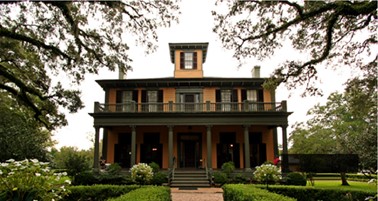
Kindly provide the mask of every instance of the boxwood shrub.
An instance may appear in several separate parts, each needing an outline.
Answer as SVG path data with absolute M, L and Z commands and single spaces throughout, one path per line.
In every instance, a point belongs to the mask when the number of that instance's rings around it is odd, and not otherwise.
M 306 186 L 307 182 L 306 178 L 301 173 L 297 172 L 291 172 L 287 174 L 286 181 L 286 185 L 291 185 L 302 186 Z
M 106 200 L 110 198 L 118 197 L 129 192 L 139 188 L 141 187 L 137 185 L 122 185 L 124 186 L 118 185 L 94 185 L 92 186 L 72 186 L 67 189 L 70 191 L 69 195 L 63 198 L 64 201 L 71 201 L 75 200 L 86 201 L 102 201 Z
M 170 201 L 171 199 L 170 194 L 170 190 L 168 187 L 158 186 L 146 186 L 148 187 L 143 187 L 130 192 L 126 194 L 116 198 L 109 199 L 108 201 Z
M 296 199 L 273 193 L 270 192 L 266 190 L 257 188 L 252 185 L 236 184 L 227 184 L 227 185 L 222 186 L 223 192 L 224 201 L 295 201 Z
M 308 187 L 292 186 L 284 186 L 273 185 L 268 188 L 270 192 L 276 193 L 290 197 L 296 198 L 299 201 L 316 201 L 320 200 L 325 201 L 359 201 L 364 200 L 369 197 L 374 197 L 376 193 L 366 191 L 350 190 L 334 188 L 335 189 L 324 189 Z M 267 188 L 263 185 L 255 185 L 255 186 L 263 189 Z

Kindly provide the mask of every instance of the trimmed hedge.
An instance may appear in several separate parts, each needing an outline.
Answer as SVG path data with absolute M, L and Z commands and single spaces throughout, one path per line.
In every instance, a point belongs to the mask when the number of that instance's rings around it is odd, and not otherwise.
M 364 200 L 368 197 L 374 197 L 376 193 L 372 192 L 352 190 L 338 189 L 339 188 L 329 189 L 324 189 L 308 187 L 292 186 L 279 186 L 275 185 L 273 186 L 269 186 L 268 190 L 273 193 L 276 193 L 290 197 L 295 198 L 299 201 L 316 201 L 320 200 L 325 201 L 336 201 L 334 200 L 341 201 L 359 201 Z M 266 189 L 265 185 L 255 185 L 257 188 Z
M 140 186 L 136 185 L 127 185 L 123 186 L 113 185 L 95 185 L 91 186 L 72 186 L 67 189 L 70 191 L 69 195 L 64 197 L 63 200 L 66 201 L 80 200 L 81 201 L 102 201 L 106 200 L 110 198 L 118 197 L 122 195 L 130 192 L 136 189 L 140 188 Z
M 295 201 L 295 199 L 294 198 L 290 198 L 285 196 L 273 193 L 270 192 L 266 190 L 257 188 L 252 185 L 236 184 L 227 184 L 222 187 L 223 191 L 223 195 L 224 201 Z
M 170 193 L 170 189 L 168 187 L 156 186 L 146 186 L 148 187 L 143 187 L 130 192 L 117 198 L 110 199 L 107 201 L 170 201 L 171 199 Z

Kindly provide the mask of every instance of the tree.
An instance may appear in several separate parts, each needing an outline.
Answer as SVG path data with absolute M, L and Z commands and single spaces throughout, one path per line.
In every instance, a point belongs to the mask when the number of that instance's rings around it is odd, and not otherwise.
M 346 87 L 346 91 L 342 94 L 338 93 L 334 93 L 329 96 L 326 105 L 317 105 L 307 113 L 312 116 L 307 122 L 295 124 L 293 132 L 290 135 L 289 140 L 293 143 L 290 151 L 291 153 L 328 154 L 358 154 L 359 156 L 361 169 L 368 170 L 373 174 L 377 169 L 377 99 L 377 76 L 376 78 L 377 69 L 372 69 L 371 74 L 365 75 L 365 79 L 353 79 L 349 80 Z M 342 184 L 347 184 L 346 179 Z
M 54 144 L 50 136 L 52 135 L 45 129 L 41 128 L 39 123 L 35 120 L 29 110 L 18 104 L 4 93 L 0 93 L 0 133 L 0 161 L 5 161 L 9 159 L 21 160 L 28 159 L 37 159 L 43 161 L 47 161 L 48 148 Z
M 53 149 L 51 153 L 52 155 L 52 163 L 54 168 L 61 169 L 65 169 L 70 176 L 74 176 L 80 173 L 91 169 L 91 165 L 93 164 L 93 150 L 79 150 L 75 147 L 62 147 L 59 151 L 55 149 Z
M 83 2 L 69 1 L 0 1 L 0 90 L 6 92 L 12 97 L 33 111 L 35 117 L 49 129 L 67 124 L 62 107 L 70 112 L 76 112 L 83 107 L 79 90 L 75 89 L 88 73 L 98 73 L 101 68 L 112 70 L 118 69 L 126 73 L 130 69 L 132 60 L 128 55 L 130 47 L 129 42 L 135 38 L 136 44 L 145 46 L 148 53 L 155 50 L 157 38 L 156 29 L 163 26 L 170 26 L 172 22 L 177 21 L 178 7 L 175 1 L 136 1 L 87 1 Z M 54 76 L 59 74 L 67 77 L 70 83 L 63 83 L 52 80 Z
M 277 49 L 283 46 L 285 42 L 290 42 L 293 48 L 307 54 L 300 58 L 282 63 L 275 71 L 265 86 L 274 87 L 281 83 L 285 83 L 289 89 L 294 89 L 299 85 L 305 85 L 306 89 L 304 94 L 321 94 L 321 90 L 315 84 L 318 69 L 325 64 L 330 65 L 335 61 L 334 67 L 355 68 L 365 71 L 377 67 L 377 38 L 376 34 L 377 22 L 377 1 L 303 1 L 273 1 L 260 1 L 256 0 L 240 1 L 228 1 L 218 0 L 217 4 L 224 4 L 228 9 L 227 13 L 222 10 L 212 12 L 216 23 L 214 30 L 220 38 L 224 47 L 234 50 L 234 57 L 239 60 L 250 57 L 255 57 L 262 60 L 274 54 Z

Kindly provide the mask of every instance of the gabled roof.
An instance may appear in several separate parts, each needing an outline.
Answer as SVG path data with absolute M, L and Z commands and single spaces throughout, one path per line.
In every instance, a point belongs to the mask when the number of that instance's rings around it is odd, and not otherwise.
M 173 64 L 175 61 L 175 53 L 174 55 L 175 50 L 198 50 L 198 49 L 202 50 L 202 59 L 203 57 L 202 63 L 205 63 L 206 60 L 207 50 L 209 44 L 208 42 L 206 43 L 169 43 L 169 45 L 171 61 Z

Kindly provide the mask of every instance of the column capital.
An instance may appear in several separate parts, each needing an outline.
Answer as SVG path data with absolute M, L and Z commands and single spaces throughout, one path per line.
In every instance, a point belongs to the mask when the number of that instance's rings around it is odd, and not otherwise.
M 246 124 L 242 126 L 245 128 L 248 128 L 252 125 Z
M 214 126 L 212 125 L 206 125 L 207 130 L 208 129 L 210 129 Z

